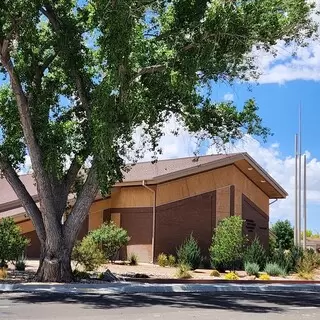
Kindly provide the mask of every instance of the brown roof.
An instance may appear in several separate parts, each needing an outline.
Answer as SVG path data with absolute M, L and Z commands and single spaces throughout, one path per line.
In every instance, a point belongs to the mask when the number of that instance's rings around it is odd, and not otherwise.
M 181 158 L 166 160 L 161 160 L 155 163 L 149 162 L 141 162 L 132 166 L 130 171 L 125 174 L 123 182 L 115 184 L 116 186 L 137 185 L 141 185 L 143 181 L 149 184 L 155 184 L 193 174 L 232 164 L 236 164 L 243 160 L 250 167 L 254 168 L 254 171 L 242 171 L 252 180 L 257 180 L 257 185 L 263 189 L 262 182 L 268 182 L 264 184 L 270 186 L 272 192 L 266 192 L 270 198 L 285 198 L 287 194 L 285 190 L 267 173 L 246 153 L 236 153 L 234 154 L 228 154 Z M 18 199 L 13 190 L 6 180 L 0 178 L 0 217 L 17 214 L 22 211 L 20 200 Z M 25 185 L 31 196 L 35 199 L 37 198 L 37 192 L 33 176 L 31 175 L 23 175 L 19 177 Z M 254 177 L 249 176 L 250 172 L 256 172 L 258 176 Z M 261 179 L 266 180 L 261 182 Z
M 130 172 L 126 173 L 123 181 L 126 182 L 138 181 L 147 180 L 151 180 L 164 175 L 173 173 L 177 173 L 184 170 L 198 167 L 215 161 L 224 159 L 232 157 L 235 154 L 222 155 L 212 155 L 196 157 L 178 158 L 175 159 L 161 160 L 154 163 L 150 162 L 140 162 L 132 166 Z

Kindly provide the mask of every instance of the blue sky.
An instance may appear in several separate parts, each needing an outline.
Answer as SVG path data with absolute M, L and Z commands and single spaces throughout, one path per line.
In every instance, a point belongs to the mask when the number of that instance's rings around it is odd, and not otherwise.
M 294 136 L 298 129 L 298 109 L 300 102 L 302 106 L 303 140 L 303 152 L 307 152 L 308 158 L 308 228 L 320 232 L 320 151 L 317 130 L 320 125 L 320 108 L 318 104 L 320 93 L 320 40 L 316 42 L 310 42 L 308 47 L 297 49 L 293 46 L 285 47 L 280 41 L 275 47 L 278 51 L 278 55 L 275 59 L 272 55 L 262 51 L 252 53 L 261 72 L 259 84 L 251 83 L 249 88 L 248 84 L 236 84 L 232 86 L 224 84 L 216 84 L 212 89 L 212 99 L 217 100 L 233 100 L 238 107 L 242 106 L 247 99 L 254 98 L 260 108 L 259 113 L 263 119 L 265 125 L 269 127 L 274 134 L 265 144 L 253 137 L 246 137 L 234 146 L 230 147 L 230 151 L 246 151 L 260 163 L 289 193 L 288 199 L 279 201 L 272 205 L 270 215 L 272 223 L 279 219 L 289 219 L 293 222 L 294 210 L 294 199 L 293 195 L 294 179 Z M 163 154 L 159 158 L 172 158 L 192 155 L 196 144 L 194 137 L 190 136 L 188 132 L 182 131 L 177 138 L 170 133 L 172 129 L 176 129 L 180 126 L 173 118 L 165 128 L 167 134 L 163 138 L 160 144 L 163 148 Z M 26 167 L 30 166 L 29 159 L 26 159 Z M 317 4 L 320 10 L 320 0 L 315 0 Z M 144 159 L 148 159 L 151 155 L 147 153 Z M 137 132 L 137 142 L 141 138 Z M 203 151 L 209 153 L 214 150 Z M 293 58 L 292 53 L 297 53 Z M 320 17 L 316 17 L 316 19 L 320 21 Z
M 254 145 L 258 143 L 253 149 L 250 142 L 240 147 L 241 151 L 247 151 L 262 164 L 274 178 L 280 182 L 289 193 L 289 198 L 271 209 L 271 221 L 274 222 L 278 219 L 287 218 L 293 221 L 294 208 L 293 187 L 293 174 L 294 136 L 298 129 L 298 112 L 300 102 L 302 106 L 302 124 L 303 128 L 302 145 L 302 151 L 308 153 L 308 182 L 309 186 L 308 195 L 308 228 L 316 231 L 320 231 L 320 200 L 319 196 L 320 184 L 320 164 L 318 160 L 320 157 L 320 150 L 316 132 L 319 125 L 320 113 L 320 109 L 317 101 L 320 94 L 320 83 L 316 81 L 296 80 L 283 83 L 273 83 L 253 85 L 249 88 L 247 84 L 227 85 L 216 85 L 212 96 L 215 100 L 232 99 L 237 106 L 243 105 L 244 101 L 250 98 L 255 98 L 260 109 L 259 113 L 263 120 L 266 126 L 270 128 L 274 135 L 269 137 L 267 143 L 254 141 Z M 281 176 L 281 171 L 286 172 L 286 176 Z

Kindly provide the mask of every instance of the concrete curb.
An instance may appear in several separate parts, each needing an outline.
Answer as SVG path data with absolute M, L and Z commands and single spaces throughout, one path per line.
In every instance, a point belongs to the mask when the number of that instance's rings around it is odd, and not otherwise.
M 80 294 L 105 294 L 124 294 L 147 293 L 155 294 L 168 293 L 192 293 L 229 292 L 243 292 L 252 293 L 275 292 L 320 292 L 320 284 L 248 284 L 246 285 L 233 283 L 219 284 L 157 284 L 139 283 L 117 282 L 119 283 L 97 284 L 45 284 L 37 283 L 15 284 L 0 284 L 0 292 L 17 292 L 40 293 Z

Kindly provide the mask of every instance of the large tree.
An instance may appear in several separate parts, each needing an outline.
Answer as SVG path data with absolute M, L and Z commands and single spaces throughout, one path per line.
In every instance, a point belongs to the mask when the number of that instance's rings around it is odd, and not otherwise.
M 33 223 L 41 244 L 40 266 L 37 275 L 39 281 L 72 281 L 70 258 L 77 234 L 99 189 L 105 195 L 115 182 L 121 180 L 126 161 L 137 159 L 141 151 L 148 149 L 159 152 L 158 142 L 164 123 L 173 115 L 191 132 L 198 133 L 201 140 L 207 138 L 224 143 L 240 138 L 246 133 L 265 137 L 269 132 L 262 124 L 254 101 L 250 100 L 240 109 L 229 103 L 220 103 L 210 100 L 210 92 L 216 82 L 246 81 L 258 76 L 255 60 L 250 53 L 253 49 L 271 50 L 278 40 L 301 45 L 313 34 L 315 27 L 309 16 L 311 8 L 304 0 L 70 0 L 0 0 L 0 71 L 2 75 L 0 94 L 0 170 L 16 193 Z M 16 171 L 23 163 L 26 155 L 30 156 L 40 202 L 39 208 L 19 179 Z M 137 127 L 143 128 L 143 144 L 136 148 L 132 136 Z M 77 196 L 70 210 L 67 196 L 75 191 Z M 82 175 L 85 162 L 90 168 Z M 68 214 L 62 224 L 62 218 L 68 208 Z

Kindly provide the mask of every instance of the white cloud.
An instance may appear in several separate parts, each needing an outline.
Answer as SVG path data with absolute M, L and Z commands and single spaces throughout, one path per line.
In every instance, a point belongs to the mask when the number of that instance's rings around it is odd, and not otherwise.
M 290 219 L 292 222 L 294 218 L 294 209 L 295 205 L 294 200 L 294 190 L 295 180 L 294 176 L 295 168 L 295 160 L 293 156 L 283 157 L 280 151 L 280 144 L 273 144 L 269 147 L 263 146 L 260 142 L 249 136 L 246 137 L 232 146 L 228 145 L 226 148 L 227 152 L 248 152 L 273 178 L 288 192 L 289 196 L 284 200 L 280 200 L 272 205 L 270 208 L 270 217 L 272 222 L 278 219 Z M 313 158 L 309 152 L 306 152 L 307 156 L 307 198 L 308 206 L 316 205 L 320 205 L 320 191 L 319 187 L 320 183 L 320 160 Z M 215 148 L 210 148 L 207 153 L 209 154 L 215 152 Z
M 231 93 L 226 93 L 223 98 L 224 100 L 230 102 L 234 101 L 234 95 Z
M 279 54 L 276 58 L 270 53 L 259 51 L 255 51 L 251 54 L 255 56 L 257 64 L 262 74 L 258 82 L 261 83 L 277 83 L 282 84 L 289 81 L 298 80 L 307 80 L 320 81 L 320 43 L 317 39 L 313 41 L 309 41 L 309 45 L 310 46 L 296 49 L 293 45 L 286 48 L 282 41 L 279 41 L 275 47 Z M 314 14 L 313 18 L 320 26 L 320 17 Z M 320 8 L 320 0 L 315 0 L 318 11 Z M 292 55 L 296 52 L 295 56 Z
M 25 174 L 29 174 L 33 172 L 32 168 L 31 159 L 29 155 L 27 155 L 25 156 L 25 160 L 24 162 L 20 167 L 18 171 L 19 176 L 20 175 Z
M 159 145 L 163 152 L 156 157 L 160 160 L 163 159 L 170 159 L 180 157 L 185 157 L 193 155 L 197 148 L 197 139 L 191 135 L 187 130 L 182 127 L 180 122 L 173 116 L 164 126 L 163 130 L 164 134 L 159 141 Z M 143 131 L 141 127 L 135 131 L 134 135 L 134 139 L 136 144 L 136 148 L 140 147 L 143 141 Z M 144 153 L 143 161 L 148 161 L 152 159 L 153 152 L 148 151 Z M 178 131 L 177 136 L 172 132 Z

